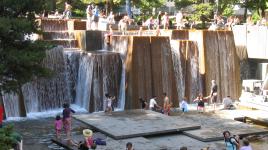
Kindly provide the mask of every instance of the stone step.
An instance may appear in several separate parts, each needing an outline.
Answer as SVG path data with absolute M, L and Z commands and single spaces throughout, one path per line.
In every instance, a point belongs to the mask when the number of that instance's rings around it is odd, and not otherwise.
M 74 32 L 71 32 L 63 31 L 61 32 L 44 32 L 42 36 L 42 39 L 45 40 L 54 40 L 69 39 L 73 39 L 71 40 L 75 39 L 75 37 Z
M 42 19 L 41 22 L 41 29 L 44 31 L 64 31 L 68 30 L 68 26 L 67 24 L 68 20 L 60 19 Z
M 63 39 L 59 40 L 44 40 L 51 43 L 53 44 L 60 45 L 61 45 L 65 48 L 77 48 L 78 46 L 78 41 L 76 40 L 70 39 L 72 40 L 68 39 Z

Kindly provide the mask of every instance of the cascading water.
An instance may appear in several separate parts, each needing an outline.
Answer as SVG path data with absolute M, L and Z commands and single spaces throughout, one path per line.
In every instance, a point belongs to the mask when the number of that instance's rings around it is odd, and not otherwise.
M 179 99 L 183 98 L 185 95 L 190 100 L 194 99 L 199 93 L 203 93 L 201 78 L 201 76 L 199 72 L 199 56 L 196 42 L 190 41 L 177 41 L 173 40 L 175 41 L 171 41 L 172 52 L 173 58 L 173 63 L 176 77 L 178 94 L 179 94 Z
M 81 55 L 81 51 L 73 50 L 66 51 L 65 49 L 64 53 L 64 57 L 66 69 L 65 73 L 66 79 L 67 84 L 68 96 L 71 97 L 71 102 L 74 103 L 76 98 L 76 94 L 77 82 L 80 59 Z
M 19 103 L 18 96 L 16 94 L 12 93 L 8 94 L 4 94 L 3 96 L 3 99 L 5 111 L 7 117 L 18 117 L 19 115 L 19 105 L 18 101 Z
M 92 54 L 82 54 L 79 61 L 80 62 L 79 65 L 77 83 L 76 92 L 76 96 L 75 103 L 80 106 L 88 110 L 89 112 L 89 103 L 91 91 L 92 84 L 93 66 L 93 61 L 91 55 Z
M 31 115 L 36 116 L 36 112 L 46 112 L 48 111 L 57 113 L 65 101 L 75 105 L 71 105 L 77 109 L 84 108 L 80 110 L 86 110 L 91 112 L 96 111 L 102 111 L 104 107 L 104 94 L 109 93 L 118 98 L 114 104 L 116 108 L 123 109 L 124 105 L 124 82 L 121 78 L 124 77 L 124 71 L 122 75 L 122 63 L 119 53 L 111 52 L 93 52 L 91 53 L 79 51 L 74 48 L 77 46 L 77 42 L 74 38 L 74 31 L 68 32 L 68 21 L 57 21 L 47 19 L 49 20 L 42 20 L 42 28 L 44 32 L 42 39 L 59 45 L 63 45 L 63 47 L 57 47 L 51 50 L 47 51 L 47 56 L 43 63 L 44 66 L 49 68 L 54 71 L 55 75 L 51 78 L 47 79 L 36 79 L 28 84 L 23 85 L 22 89 L 27 115 Z M 18 98 L 16 94 L 5 94 L 3 97 L 4 105 L 7 117 L 18 117 L 19 113 Z M 62 49 L 67 47 L 70 49 Z
M 125 109 L 125 105 L 126 89 L 125 82 L 126 84 L 126 61 L 128 46 L 128 37 L 126 37 L 122 36 L 120 41 L 119 41 L 113 40 L 114 43 L 111 45 L 113 45 L 112 49 L 113 47 L 112 51 L 118 52 L 120 54 L 120 58 L 122 62 L 122 71 L 120 84 L 119 99 L 119 106 L 118 106 L 120 110 L 124 110 Z M 120 44 L 116 44 L 119 43 L 120 42 Z
M 56 47 L 46 52 L 46 57 L 42 64 L 46 67 L 52 70 L 55 75 L 51 78 L 46 78 L 37 79 L 27 84 L 23 85 L 22 90 L 27 113 L 34 112 L 38 112 L 45 111 L 61 107 L 64 102 L 70 102 L 71 97 L 68 97 L 65 79 L 65 64 L 63 54 L 63 47 Z M 18 102 L 17 96 L 12 96 L 9 94 L 5 94 L 3 98 L 7 115 L 7 117 L 18 117 L 18 113 L 15 113 L 19 110 L 8 109 L 14 107 L 10 105 L 18 106 L 17 102 Z
M 177 87 L 178 95 L 179 99 L 183 99 L 185 95 L 185 78 L 183 74 L 182 61 L 183 58 L 180 56 L 182 56 L 181 51 L 177 51 L 179 50 L 179 44 L 178 46 L 177 41 L 172 41 L 174 40 L 170 41 L 171 45 L 172 57 L 173 61 L 174 71 L 176 77 Z

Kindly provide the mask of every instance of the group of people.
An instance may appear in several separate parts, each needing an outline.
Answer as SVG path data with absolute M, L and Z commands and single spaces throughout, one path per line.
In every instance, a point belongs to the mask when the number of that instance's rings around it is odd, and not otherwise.
M 141 104 L 141 108 L 144 109 L 149 109 L 154 111 L 158 111 L 163 113 L 169 116 L 172 105 L 172 103 L 168 97 L 166 93 L 163 93 L 163 107 L 157 104 L 156 98 L 158 97 L 154 96 L 149 100 L 149 106 L 148 104 L 144 99 L 140 98 L 139 100 Z M 207 102 L 212 105 L 214 112 L 216 108 L 217 96 L 218 87 L 215 80 L 212 80 L 212 83 L 210 95 L 206 97 L 203 97 L 202 94 L 199 94 L 197 98 L 192 101 L 196 103 L 197 103 L 197 111 L 200 112 L 205 112 L 205 102 Z M 180 107 L 183 113 L 188 111 L 189 107 L 187 101 L 188 101 L 186 96 L 181 100 Z M 227 98 L 231 99 L 228 97 L 224 99 L 224 105 L 226 109 L 230 109 L 228 108 L 232 107 L 232 101 L 230 102 L 229 100 L 227 103 Z
M 247 138 L 243 138 L 242 140 L 242 144 L 240 144 L 240 137 L 237 135 L 230 135 L 232 134 L 228 131 L 224 131 L 223 134 L 226 150 L 252 150 L 252 147 L 251 147 L 248 139 Z
M 99 11 L 98 6 L 93 4 L 89 4 L 87 7 L 86 11 L 87 17 L 86 29 L 88 30 L 95 29 L 95 30 L 98 29 L 99 15 Z
M 153 111 L 160 112 L 166 115 L 170 115 L 171 109 L 173 104 L 165 92 L 162 94 L 163 102 L 163 107 L 158 104 L 156 100 L 157 98 L 158 97 L 154 96 L 149 100 L 149 105 L 144 99 L 140 98 L 139 100 L 141 104 L 141 108 L 144 109 L 148 109 Z M 188 106 L 186 98 L 184 98 L 181 103 L 181 107 L 183 112 L 187 112 L 188 110 Z
M 62 129 L 63 128 L 66 134 L 68 142 L 71 142 L 71 131 L 72 117 L 71 117 L 73 112 L 74 113 L 76 112 L 72 109 L 70 107 L 69 103 L 64 103 L 63 106 L 62 119 L 60 115 L 57 115 L 55 119 L 54 126 L 55 126 L 56 138 L 60 138 L 61 133 Z
M 166 12 L 163 14 L 160 10 L 159 12 L 156 19 L 155 19 L 152 17 L 151 17 L 144 22 L 143 25 L 143 26 L 147 26 L 149 30 L 154 28 L 155 30 L 158 27 L 163 26 L 163 29 L 168 29 L 170 23 L 169 22 L 169 16 L 167 12 Z

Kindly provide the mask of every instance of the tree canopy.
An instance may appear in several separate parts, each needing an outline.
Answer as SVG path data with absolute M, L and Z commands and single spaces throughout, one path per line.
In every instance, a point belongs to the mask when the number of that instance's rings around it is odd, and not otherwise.
M 48 69 L 41 66 L 41 63 L 45 56 L 45 51 L 49 46 L 43 42 L 39 41 L 32 41 L 27 37 L 34 33 L 39 33 L 38 25 L 35 19 L 35 14 L 39 13 L 43 10 L 44 6 L 45 0 L 2 0 L 0 3 L 0 95 L 4 92 L 13 92 L 20 93 L 22 85 L 38 77 L 43 77 L 48 75 L 51 73 Z M 22 116 L 26 115 L 25 112 L 21 112 Z

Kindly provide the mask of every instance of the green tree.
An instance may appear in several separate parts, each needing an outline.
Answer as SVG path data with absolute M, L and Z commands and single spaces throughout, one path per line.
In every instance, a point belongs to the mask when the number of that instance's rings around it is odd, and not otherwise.
M 230 15 L 231 11 L 230 8 L 232 8 L 235 4 L 239 2 L 239 0 L 218 0 L 218 4 L 216 4 L 217 6 L 217 12 L 219 15 L 226 14 Z
M 179 9 L 180 9 L 184 8 L 193 4 L 196 4 L 198 2 L 195 0 L 175 0 L 175 6 Z
M 38 26 L 35 18 L 35 14 L 38 13 L 44 9 L 44 4 L 45 0 L 2 0 L 0 3 L 0 93 L 9 93 L 13 92 L 18 94 L 19 98 L 19 108 L 20 116 L 26 116 L 26 112 L 23 95 L 22 94 L 22 85 L 39 77 L 44 77 L 50 74 L 50 71 L 40 65 L 45 56 L 45 51 L 48 47 L 46 44 L 40 41 L 32 41 L 26 36 L 34 33 L 38 33 Z
M 158 8 L 162 6 L 163 6 L 166 1 L 167 0 L 132 0 L 134 6 L 137 6 L 135 7 L 140 8 L 143 13 L 147 12 L 151 12 L 153 8 Z
M 257 12 L 259 16 L 264 17 L 265 15 L 265 11 L 268 7 L 268 3 L 267 5 L 268 2 L 265 0 L 245 0 L 244 4 L 243 2 L 242 5 L 245 9 L 246 7 L 246 10 L 249 9 Z M 246 11 L 245 11 L 244 17 L 246 20 Z
M 199 21 L 203 22 L 202 23 L 202 27 L 200 28 L 205 28 L 205 23 L 206 21 L 210 21 L 210 19 L 209 19 L 213 10 L 213 6 L 211 4 L 207 3 L 204 3 L 200 4 L 196 4 L 193 6 L 195 10 L 193 14 L 191 16 L 192 20 Z
M 9 126 L 11 125 L 4 127 L 5 128 L 0 128 L 0 144 L 1 150 L 6 150 L 14 148 L 15 145 L 16 147 L 17 142 L 21 141 L 21 139 L 22 137 L 17 133 L 13 131 L 13 126 Z

